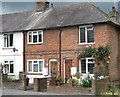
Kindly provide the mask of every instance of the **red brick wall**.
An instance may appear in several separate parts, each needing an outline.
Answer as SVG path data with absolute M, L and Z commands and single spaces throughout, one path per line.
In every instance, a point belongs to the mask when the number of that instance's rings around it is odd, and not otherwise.
M 29 45 L 27 43 L 27 33 L 25 33 L 25 53 L 26 51 L 25 59 L 25 63 L 27 67 L 27 60 L 30 59 L 45 59 L 45 65 L 48 64 L 49 64 L 49 59 L 53 58 L 58 60 L 58 65 L 59 63 L 59 53 L 58 55 L 59 47 L 59 30 L 61 29 L 54 29 L 50 30 L 44 30 L 44 40 L 43 44 Z M 117 70 L 118 63 L 117 65 L 118 59 L 117 60 L 118 56 L 118 35 L 113 26 L 106 24 L 95 24 L 94 27 L 94 38 L 95 44 L 92 46 L 97 47 L 101 45 L 105 46 L 106 45 L 110 43 L 112 47 L 112 51 L 113 53 L 111 55 L 111 63 L 109 68 L 109 72 L 112 77 L 110 78 L 115 79 L 119 76 L 115 74 L 117 73 L 118 75 L 116 68 Z M 61 42 L 62 49 L 61 62 L 62 68 L 61 73 L 62 71 L 62 77 L 64 74 L 64 59 L 67 58 L 71 58 L 73 66 L 79 66 L 79 59 L 77 59 L 77 52 L 83 49 L 86 45 L 79 45 L 78 34 L 79 36 L 79 31 L 78 27 L 65 27 L 67 28 L 62 28 L 61 37 L 62 41 Z
M 118 66 L 119 68 L 118 59 L 118 32 L 116 28 L 117 27 L 115 27 L 112 25 L 108 25 L 109 38 L 109 42 L 111 46 L 111 58 L 109 66 L 109 74 L 111 75 L 110 78 L 110 79 L 114 81 L 114 80 L 118 80 L 118 69 L 119 71 Z
M 95 47 L 97 47 L 101 45 L 105 46 L 105 45 L 109 44 L 111 47 L 111 58 L 109 66 L 108 65 L 109 70 L 109 72 L 108 70 L 110 76 L 110 80 L 115 81 L 113 80 L 118 80 L 118 74 L 119 76 L 118 70 L 119 72 L 118 67 L 119 67 L 118 60 L 118 33 L 119 33 L 116 27 L 111 24 L 105 24 L 101 25 L 97 24 L 96 26 L 95 24 L 95 31 L 94 29 L 95 33 Z

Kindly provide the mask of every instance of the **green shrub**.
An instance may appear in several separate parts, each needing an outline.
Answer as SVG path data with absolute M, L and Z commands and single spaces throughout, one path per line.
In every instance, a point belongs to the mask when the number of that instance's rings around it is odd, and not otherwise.
M 113 93 L 114 92 L 114 88 L 112 84 L 108 84 L 108 92 Z
M 75 75 L 72 75 L 78 79 L 80 79 L 80 78 L 82 74 L 78 71 L 78 72 L 75 73 Z
M 92 87 L 92 79 L 89 75 L 88 77 L 82 80 L 82 84 L 80 84 L 84 87 Z
M 73 79 L 72 82 L 72 86 L 78 86 L 79 83 L 77 79 Z
M 15 78 L 15 76 L 9 76 L 7 77 L 8 81 L 16 81 L 19 80 Z

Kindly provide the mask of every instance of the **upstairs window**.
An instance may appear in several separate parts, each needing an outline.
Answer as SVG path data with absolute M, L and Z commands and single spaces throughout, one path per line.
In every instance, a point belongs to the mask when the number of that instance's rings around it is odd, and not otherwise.
M 32 44 L 43 43 L 43 31 L 41 30 L 37 31 L 29 31 L 28 34 L 28 44 Z
M 13 45 L 13 34 L 4 34 L 4 47 L 12 47 Z
M 87 26 L 83 26 L 79 27 L 79 44 L 89 44 L 94 43 L 94 35 L 93 26 L 91 25 Z

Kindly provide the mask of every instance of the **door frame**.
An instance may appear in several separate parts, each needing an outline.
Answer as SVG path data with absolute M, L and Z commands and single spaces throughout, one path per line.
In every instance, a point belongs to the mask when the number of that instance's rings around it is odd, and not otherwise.
M 65 68 L 66 70 L 65 65 L 65 61 L 68 60 L 72 60 L 72 58 L 64 58 L 64 84 L 65 82 Z
M 59 68 L 58 61 L 57 59 L 49 59 L 49 75 L 51 78 L 51 61 L 57 61 L 58 68 Z

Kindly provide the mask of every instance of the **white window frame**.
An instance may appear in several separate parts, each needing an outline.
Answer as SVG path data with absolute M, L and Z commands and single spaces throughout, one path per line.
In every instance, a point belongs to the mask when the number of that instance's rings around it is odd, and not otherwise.
M 8 63 L 9 67 L 9 71 L 8 75 L 13 75 L 15 71 L 14 70 L 15 65 L 14 65 L 14 61 L 12 60 L 4 60 L 4 65 L 7 65 Z M 10 73 L 10 61 L 12 61 L 13 63 L 13 73 Z M 5 69 L 7 68 L 4 68 L 4 71 L 6 74 Z M 6 64 L 5 61 L 8 61 Z
M 14 45 L 14 40 L 12 40 L 13 43 L 12 43 L 12 46 L 10 46 L 10 34 L 12 34 L 13 35 L 13 39 L 14 39 L 14 34 L 13 33 L 5 33 L 5 34 L 3 34 L 3 37 L 4 37 L 4 44 L 3 44 L 4 46 L 3 46 L 4 48 L 13 48 L 13 45 Z M 8 38 L 8 44 L 7 41 L 5 41 L 5 37 Z M 6 37 L 7 35 L 8 37 Z M 9 45 L 7 46 L 7 44 Z M 5 46 L 6 43 L 6 46 Z M 6 35 L 6 36 L 5 36 Z M 7 40 L 7 39 L 6 39 Z
M 43 75 L 44 69 L 43 71 L 44 67 L 44 59 L 39 59 L 41 60 L 27 60 L 27 72 L 29 73 L 42 73 Z M 34 71 L 33 66 L 33 62 L 36 61 L 37 61 L 38 65 L 38 72 L 34 72 L 33 69 Z M 42 61 L 43 63 L 43 67 L 41 72 L 39 70 L 39 61 Z M 32 61 L 32 71 L 29 71 L 29 61 Z
M 79 44 L 82 45 L 90 44 L 94 44 L 94 42 L 88 43 L 87 40 L 87 32 L 88 34 L 87 30 L 93 30 L 94 31 L 93 25 L 87 25 L 85 26 L 79 26 Z M 80 28 L 85 28 L 85 42 L 83 43 L 80 42 L 81 38 L 80 40 Z M 87 27 L 92 27 L 92 29 L 87 29 Z
M 88 63 L 95 63 L 93 62 L 88 62 L 89 59 L 94 59 L 92 58 L 81 58 L 79 61 L 80 66 L 79 64 L 80 68 L 79 66 L 80 70 L 79 68 L 81 74 L 85 75 L 89 73 L 90 75 L 94 75 L 95 74 L 90 74 L 88 71 Z M 82 73 L 81 62 L 82 59 L 85 59 L 86 61 L 86 73 Z
M 42 44 L 43 42 L 43 30 L 39 30 L 37 31 L 28 31 L 27 34 L 27 44 Z M 37 42 L 34 43 L 33 40 L 33 36 L 36 35 L 37 35 Z M 32 39 L 31 40 L 33 41 L 29 42 L 29 33 L 32 33 L 32 38 L 31 36 Z M 39 40 L 39 33 L 41 33 L 42 37 L 42 41 L 40 43 Z M 37 32 L 37 34 L 34 34 L 34 32 Z

